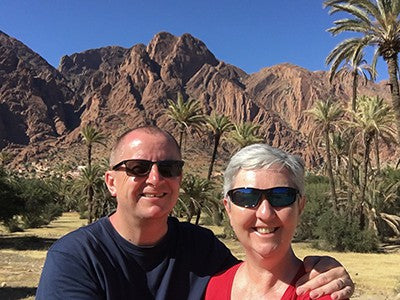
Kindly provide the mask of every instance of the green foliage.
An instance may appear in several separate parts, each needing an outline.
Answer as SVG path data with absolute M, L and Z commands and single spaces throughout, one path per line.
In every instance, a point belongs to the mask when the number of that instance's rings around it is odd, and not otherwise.
M 172 100 L 168 100 L 168 107 L 166 110 L 166 114 L 171 121 L 179 128 L 180 135 L 179 140 L 179 146 L 182 147 L 183 140 L 184 136 L 189 129 L 189 128 L 193 128 L 196 132 L 200 132 L 205 122 L 205 118 L 202 112 L 199 100 L 191 99 L 184 101 L 181 93 L 178 93 L 176 102 Z
M 317 236 L 316 228 L 320 221 L 321 215 L 332 208 L 329 202 L 329 180 L 327 177 L 314 175 L 315 174 L 309 174 L 306 178 L 305 191 L 307 202 L 301 218 L 301 221 L 298 226 L 296 232 L 295 239 L 300 240 L 315 239 L 319 236 Z
M 39 227 L 47 224 L 62 214 L 62 206 L 57 202 L 58 198 L 58 194 L 46 181 L 35 178 L 19 178 L 17 184 L 19 191 L 19 195 L 24 201 L 24 209 L 20 215 L 25 228 Z
M 17 227 L 14 218 L 23 211 L 24 207 L 24 202 L 22 198 L 18 195 L 18 191 L 12 179 L 2 167 L 0 167 L 0 219 L 4 224 L 11 232 L 16 231 Z
M 234 130 L 230 132 L 229 139 L 239 146 L 241 148 L 245 147 L 249 145 L 262 142 L 263 140 L 259 133 L 260 125 L 255 124 L 251 122 L 243 122 L 238 124 L 234 124 Z
M 374 233 L 366 229 L 361 231 L 357 218 L 353 218 L 350 216 L 345 216 L 345 217 L 332 214 L 329 210 L 322 215 L 317 228 L 317 233 L 321 241 L 316 245 L 319 247 L 325 249 L 339 251 L 368 252 L 375 252 L 378 248 L 378 240 Z

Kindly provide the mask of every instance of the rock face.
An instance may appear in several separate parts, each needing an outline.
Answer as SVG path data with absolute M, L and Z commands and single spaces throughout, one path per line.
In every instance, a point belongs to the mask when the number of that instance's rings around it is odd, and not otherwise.
M 101 126 L 103 131 L 114 136 L 134 126 L 146 124 L 156 124 L 174 132 L 174 126 L 164 115 L 167 99 L 176 99 L 178 91 L 186 98 L 194 98 L 199 100 L 205 113 L 209 114 L 213 111 L 229 116 L 233 122 L 250 121 L 259 123 L 266 142 L 302 154 L 310 164 L 315 158 L 305 142 L 313 124 L 304 111 L 310 108 L 317 99 L 335 98 L 348 103 L 351 93 L 351 80 L 346 79 L 330 84 L 326 72 L 312 72 L 297 66 L 286 64 L 269 67 L 250 75 L 238 68 L 220 61 L 209 51 L 204 43 L 187 33 L 179 37 L 164 32 L 155 35 L 148 45 L 138 44 L 129 49 L 114 46 L 95 49 L 63 57 L 57 71 L 25 45 L 0 32 L 0 149 L 14 144 L 31 147 L 33 152 L 38 152 L 37 143 L 52 140 L 65 144 L 76 142 L 81 126 L 91 123 Z M 360 94 L 378 95 L 389 99 L 389 89 L 384 85 L 370 83 L 360 88 Z
M 0 149 L 10 144 L 25 145 L 31 145 L 46 141 L 51 138 L 58 138 L 66 134 L 71 130 L 79 125 L 79 115 L 76 111 L 80 104 L 80 97 L 68 87 L 66 81 L 59 72 L 38 55 L 18 41 L 0 31 Z

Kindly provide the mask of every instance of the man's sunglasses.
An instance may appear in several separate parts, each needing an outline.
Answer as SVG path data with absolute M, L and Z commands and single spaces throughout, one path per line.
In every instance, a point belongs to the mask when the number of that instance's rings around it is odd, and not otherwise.
M 124 160 L 112 167 L 112 170 L 118 170 L 124 165 L 125 171 L 128 176 L 143 177 L 147 176 L 150 172 L 153 165 L 156 164 L 159 172 L 163 177 L 176 177 L 182 175 L 182 169 L 185 161 L 177 160 L 151 161 L 147 160 L 135 159 L 130 159 L 128 160 Z
M 254 208 L 258 206 L 261 199 L 263 194 L 272 207 L 283 207 L 288 206 L 292 204 L 296 201 L 299 190 L 289 187 L 276 187 L 268 189 L 262 189 L 242 187 L 240 188 L 236 188 L 231 190 L 227 193 L 233 203 L 238 206 L 246 208 Z

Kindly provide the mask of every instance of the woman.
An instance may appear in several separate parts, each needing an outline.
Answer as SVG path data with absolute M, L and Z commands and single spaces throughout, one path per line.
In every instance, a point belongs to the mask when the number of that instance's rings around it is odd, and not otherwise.
M 224 204 L 232 226 L 245 251 L 246 261 L 238 264 L 211 279 L 207 288 L 205 299 L 296 299 L 311 299 L 308 295 L 296 296 L 294 283 L 305 273 L 302 262 L 294 253 L 291 246 L 291 241 L 305 205 L 306 200 L 304 196 L 304 163 L 300 157 L 290 155 L 281 150 L 262 144 L 255 144 L 244 148 L 232 157 L 224 175 Z M 317 299 L 331 299 L 329 294 Z

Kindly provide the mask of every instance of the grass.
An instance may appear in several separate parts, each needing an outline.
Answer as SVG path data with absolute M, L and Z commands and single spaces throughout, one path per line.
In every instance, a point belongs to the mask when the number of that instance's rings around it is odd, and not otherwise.
M 29 229 L 23 232 L 9 234 L 0 226 L 0 281 L 0 299 L 34 299 L 34 296 L 48 247 L 57 239 L 63 235 L 85 224 L 85 220 L 79 219 L 78 213 L 65 213 L 62 217 L 43 228 Z M 374 300 L 395 299 L 396 290 L 399 294 L 400 274 L 400 251 L 384 254 L 368 254 L 329 252 L 312 249 L 308 243 L 294 243 L 294 249 L 297 255 L 301 258 L 308 255 L 326 255 L 333 256 L 343 264 L 349 272 L 356 285 L 356 291 L 353 299 L 369 299 Z M 234 240 L 222 240 L 238 258 L 244 259 L 244 253 L 239 243 Z M 219 237 L 224 230 L 220 227 L 212 226 L 210 227 Z

